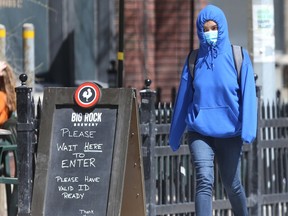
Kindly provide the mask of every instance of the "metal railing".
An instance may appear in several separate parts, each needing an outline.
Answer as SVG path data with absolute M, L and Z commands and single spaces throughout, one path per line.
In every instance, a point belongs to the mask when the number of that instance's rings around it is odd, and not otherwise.
M 168 141 L 170 124 L 173 110 L 173 104 L 159 104 L 155 106 L 155 92 L 147 88 L 140 92 L 141 96 L 140 115 L 141 127 L 141 131 L 143 139 L 143 151 L 144 171 L 146 187 L 147 215 L 152 216 L 160 215 L 191 216 L 195 215 L 195 205 L 194 201 L 195 189 L 195 175 L 194 170 L 190 162 L 190 155 L 185 134 L 179 150 L 175 153 L 170 149 Z M 265 105 L 259 98 L 258 103 L 259 110 L 257 138 L 253 144 L 244 144 L 241 166 L 241 170 L 242 182 L 246 191 L 249 213 L 249 215 L 256 216 L 270 215 L 277 216 L 288 215 L 288 146 L 288 105 L 277 103 L 270 105 Z M 215 183 L 213 201 L 213 207 L 214 215 L 232 215 L 231 206 L 225 193 L 216 164 L 215 169 Z

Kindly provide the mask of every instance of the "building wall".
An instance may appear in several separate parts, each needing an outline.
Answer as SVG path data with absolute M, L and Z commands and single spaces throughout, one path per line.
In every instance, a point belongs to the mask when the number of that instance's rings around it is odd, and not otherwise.
M 149 42 L 151 47 L 149 50 L 149 54 L 147 53 L 148 49 L 144 42 L 144 38 L 148 38 L 149 34 L 153 34 L 154 20 L 155 19 L 151 18 L 145 21 L 151 25 L 151 27 L 148 31 L 144 23 L 144 18 L 143 1 L 135 0 L 129 0 L 125 2 L 125 31 L 124 35 L 125 41 L 124 40 L 125 47 L 124 51 L 125 55 L 124 64 L 124 85 L 128 87 L 133 87 L 137 89 L 142 89 L 144 84 L 145 75 L 145 71 L 150 70 L 147 68 L 148 62 L 144 55 L 153 55 L 154 50 L 153 48 L 154 44 L 154 40 L 153 35 Z M 153 62 L 150 62 L 151 67 L 153 72 Z M 152 24 L 149 23 L 152 22 Z
M 151 89 L 157 90 L 160 96 L 162 102 L 171 102 L 171 90 L 178 87 L 183 64 L 189 51 L 193 44 L 197 44 L 197 40 L 192 36 L 194 31 L 192 31 L 193 25 L 191 16 L 198 14 L 194 12 L 193 1 L 181 0 L 163 0 L 159 1 L 153 0 L 125 0 L 125 46 L 124 51 L 125 55 L 124 64 L 124 85 L 127 87 L 133 87 L 139 90 L 143 89 L 145 79 L 152 79 Z M 117 19 L 119 18 L 115 15 L 115 28 L 118 29 Z M 116 5 L 120 2 L 117 0 Z
M 179 80 L 184 62 L 191 46 L 190 43 L 191 20 L 190 16 L 191 16 L 190 6 L 191 2 L 186 0 L 165 0 L 165 2 L 156 1 L 156 32 L 155 36 L 156 44 L 155 61 L 156 59 L 155 75 L 156 87 L 161 89 L 161 101 L 169 101 L 171 94 L 171 87 L 178 87 Z

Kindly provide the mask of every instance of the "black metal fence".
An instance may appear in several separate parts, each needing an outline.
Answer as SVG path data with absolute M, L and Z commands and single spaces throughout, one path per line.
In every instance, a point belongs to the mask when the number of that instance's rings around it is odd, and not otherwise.
M 195 173 L 190 161 L 190 157 L 186 137 L 184 136 L 180 149 L 176 152 L 170 150 L 168 140 L 170 124 L 173 108 L 173 103 L 159 103 L 155 106 L 157 98 L 157 93 L 148 87 L 140 92 L 141 100 L 139 107 L 140 117 L 140 127 L 142 138 L 142 148 L 144 168 L 145 187 L 147 204 L 147 216 L 164 216 L 168 215 L 181 216 L 195 216 L 195 196 Z M 288 216 L 288 104 L 282 104 L 278 101 L 272 104 L 265 104 L 259 99 L 258 106 L 258 128 L 256 141 L 251 145 L 244 145 L 242 164 L 242 181 L 246 192 L 250 216 Z M 34 160 L 37 156 L 37 135 L 40 118 L 41 104 L 35 105 L 31 94 L 31 90 L 25 86 L 25 77 L 22 77 L 22 86 L 17 89 L 17 99 L 18 103 L 17 112 L 20 117 L 17 124 L 18 164 L 18 182 L 13 184 L 26 185 L 27 187 L 18 187 L 22 202 L 18 202 L 18 215 L 21 216 L 30 214 L 31 195 L 34 172 Z M 215 183 L 213 201 L 214 216 L 221 216 L 232 215 L 230 204 L 226 196 L 216 165 L 215 170 Z M 24 151 L 29 154 L 24 157 L 20 151 L 20 142 Z M 1 183 L 10 184 L 6 181 Z M 12 212 L 9 216 L 16 214 Z
M 144 89 L 141 93 L 140 117 L 141 123 L 141 133 L 143 137 L 143 157 L 146 187 L 147 207 L 148 215 L 153 216 L 158 215 L 195 216 L 195 205 L 194 201 L 195 189 L 195 175 L 194 170 L 190 162 L 190 157 L 186 137 L 184 136 L 180 149 L 176 152 L 171 151 L 168 142 L 170 124 L 173 107 L 171 103 L 160 103 L 155 107 L 155 92 L 149 89 Z M 288 104 L 282 104 L 278 101 L 272 104 L 264 104 L 260 98 L 258 101 L 258 125 L 257 138 L 253 144 L 245 144 L 243 150 L 243 154 L 241 166 L 242 175 L 242 182 L 246 192 L 249 211 L 249 215 L 258 216 L 284 216 L 288 215 L 288 123 Z M 231 207 L 222 185 L 217 165 L 215 167 L 215 181 L 213 201 L 213 207 L 214 215 L 221 216 L 232 215 Z

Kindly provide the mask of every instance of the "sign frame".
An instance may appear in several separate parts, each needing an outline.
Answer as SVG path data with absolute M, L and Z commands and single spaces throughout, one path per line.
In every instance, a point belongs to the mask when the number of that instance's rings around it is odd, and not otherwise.
M 94 108 L 117 107 L 116 128 L 115 132 L 110 181 L 107 204 L 107 216 L 126 215 L 134 215 L 136 210 L 139 216 L 146 215 L 144 180 L 140 141 L 138 109 L 135 89 L 125 88 L 113 88 L 109 89 L 101 89 L 101 97 Z M 37 216 L 44 215 L 45 211 L 45 206 L 47 194 L 51 188 L 47 185 L 48 179 L 47 173 L 51 162 L 51 152 L 53 125 L 53 119 L 52 117 L 57 105 L 75 106 L 74 95 L 76 88 L 67 87 L 61 88 L 50 87 L 44 89 L 43 104 L 40 126 L 38 147 L 33 192 L 31 214 Z

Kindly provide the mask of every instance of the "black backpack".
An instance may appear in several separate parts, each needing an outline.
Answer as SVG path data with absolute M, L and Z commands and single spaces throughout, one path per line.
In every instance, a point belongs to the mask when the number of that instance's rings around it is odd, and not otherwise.
M 242 47 L 238 45 L 231 45 L 232 47 L 233 56 L 234 60 L 235 67 L 237 71 L 238 75 L 237 80 L 240 85 L 241 65 L 242 67 L 243 57 Z M 188 58 L 189 65 L 189 69 L 192 79 L 193 82 L 194 78 L 194 69 L 195 63 L 198 53 L 198 49 L 191 51 Z

